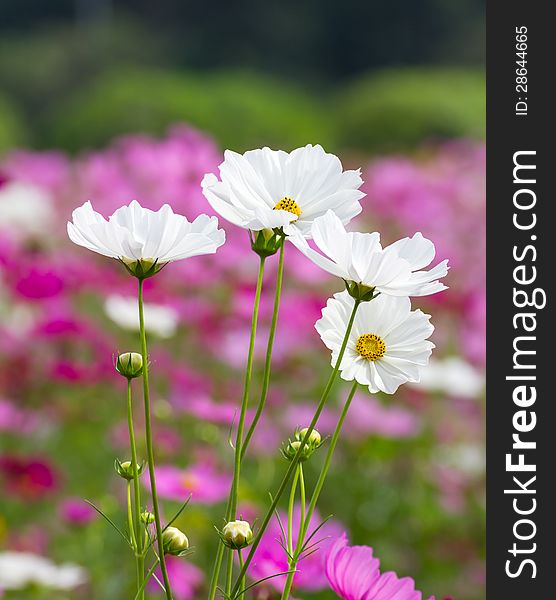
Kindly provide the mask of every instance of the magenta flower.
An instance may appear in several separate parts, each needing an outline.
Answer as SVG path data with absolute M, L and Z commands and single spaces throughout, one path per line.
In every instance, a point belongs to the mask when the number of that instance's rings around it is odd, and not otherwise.
M 392 232 L 421 231 L 427 238 L 434 239 L 438 256 L 449 256 L 452 269 L 448 278 L 451 293 L 431 300 L 454 313 L 461 348 L 466 357 L 483 366 L 485 358 L 485 331 L 486 325 L 484 303 L 486 279 L 485 272 L 486 221 L 485 216 L 485 145 L 461 140 L 442 145 L 437 152 L 429 153 L 427 160 L 399 156 L 374 160 L 364 175 L 366 192 L 373 212 L 374 226 Z
M 339 597 L 345 600 L 421 600 L 422 596 L 421 592 L 416 590 L 414 581 L 411 577 L 400 578 L 393 572 L 379 573 L 380 560 L 373 556 L 373 548 L 366 546 L 348 546 L 348 540 L 345 533 L 331 545 L 326 558 L 325 573 L 331 587 Z M 434 600 L 433 595 L 428 600 Z
M 16 289 L 19 294 L 25 298 L 35 300 L 49 298 L 57 295 L 62 291 L 64 284 L 63 280 L 58 274 L 51 270 L 43 270 L 33 267 L 19 279 L 16 285 Z
M 56 474 L 53 469 L 48 463 L 41 459 L 28 458 L 9 455 L 0 456 L 0 485 L 5 492 L 23 500 L 39 500 L 50 493 L 56 488 L 58 483 Z
M 342 529 L 339 523 L 332 521 L 327 521 L 309 542 L 310 545 L 319 542 L 315 552 L 301 559 L 297 567 L 293 585 L 294 590 L 316 591 L 325 588 L 327 584 L 324 568 L 327 551 L 332 539 L 337 537 Z M 249 575 L 254 581 L 288 571 L 288 558 L 284 549 L 281 544 L 282 532 L 278 521 L 275 517 L 267 528 L 255 553 L 249 571 Z M 263 585 L 281 592 L 287 577 L 283 575 L 267 580 Z M 297 544 L 297 533 L 299 528 L 300 514 L 300 506 L 298 505 L 294 508 L 293 523 L 293 545 Z M 322 521 L 316 510 L 311 519 L 307 537 L 311 535 Z M 287 515 L 281 512 L 280 517 L 283 527 L 287 525 Z
M 177 600 L 192 600 L 198 597 L 197 593 L 204 580 L 203 572 L 195 565 L 182 558 L 166 556 L 166 564 L 174 598 Z M 149 592 L 155 594 L 162 595 L 162 590 L 155 580 L 151 579 L 147 586 Z M 161 580 L 161 573 L 159 567 L 156 572 L 158 578 Z
M 0 398 L 0 431 L 4 432 L 13 433 L 19 435 L 28 435 L 34 432 L 38 428 L 41 421 L 39 414 L 25 409 L 20 408 L 14 403 L 6 399 Z
M 59 513 L 61 517 L 66 523 L 77 526 L 85 525 L 94 520 L 98 517 L 98 513 L 88 504 L 83 499 L 70 497 L 62 501 L 59 507 Z
M 156 468 L 156 480 L 159 497 L 180 502 L 184 502 L 191 493 L 191 503 L 210 504 L 218 502 L 227 497 L 229 489 L 230 479 L 229 475 L 220 473 L 211 463 L 199 463 L 184 469 L 171 465 L 162 465 Z

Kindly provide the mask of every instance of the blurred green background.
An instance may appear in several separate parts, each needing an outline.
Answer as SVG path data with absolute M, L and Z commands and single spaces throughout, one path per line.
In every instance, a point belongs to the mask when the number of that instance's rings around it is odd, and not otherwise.
M 350 150 L 371 152 L 407 149 L 428 138 L 481 137 L 484 131 L 483 30 L 483 0 L 401 0 L 392 3 L 322 0 L 267 2 L 246 1 L 201 3 L 165 0 L 155 2 L 123 0 L 51 0 L 47 3 L 30 0 L 2 0 L 0 7 L 0 150 L 19 145 L 38 148 L 55 147 L 70 150 L 102 146 L 117 134 L 132 132 L 162 133 L 171 122 L 184 121 L 212 133 L 223 146 L 241 150 L 262 144 L 290 147 L 318 140 L 332 151 Z

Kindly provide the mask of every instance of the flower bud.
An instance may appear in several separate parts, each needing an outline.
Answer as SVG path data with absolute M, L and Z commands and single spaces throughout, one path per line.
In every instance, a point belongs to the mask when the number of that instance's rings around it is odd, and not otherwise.
M 142 374 L 143 368 L 143 362 L 141 354 L 134 352 L 127 352 L 119 355 L 116 362 L 116 370 L 123 376 L 129 379 L 138 377 Z
M 289 440 L 284 446 L 281 451 L 283 455 L 287 460 L 292 461 L 301 447 L 304 438 L 308 431 L 308 427 L 300 430 L 296 430 L 294 434 L 294 440 Z M 320 433 L 317 430 L 313 429 L 310 434 L 307 442 L 303 448 L 299 459 L 301 463 L 305 461 L 323 444 Z
M 361 302 L 366 302 L 374 299 L 378 295 L 378 291 L 375 295 L 375 287 L 370 287 L 358 282 L 344 280 L 345 285 L 346 289 L 351 296 L 355 299 Z
M 140 518 L 142 523 L 146 525 L 149 525 L 155 522 L 155 514 L 149 511 L 145 511 L 141 514 Z
M 124 258 L 126 257 L 120 259 L 128 272 L 139 279 L 146 279 L 158 273 L 167 263 L 160 263 L 156 260 L 151 258 L 134 259 Z
M 262 257 L 267 257 L 275 254 L 278 250 L 283 242 L 284 235 L 281 231 L 270 229 L 264 229 L 259 231 L 250 232 L 252 250 Z
M 166 528 L 162 534 L 162 537 L 164 552 L 176 556 L 180 556 L 189 549 L 189 542 L 187 536 L 177 528 L 171 526 Z
M 129 481 L 134 479 L 134 469 L 131 461 L 127 461 L 121 462 L 116 458 L 114 465 L 116 471 L 118 475 L 125 479 Z M 139 477 L 142 473 L 145 466 L 145 462 L 141 464 L 137 464 L 137 473 Z
M 319 432 L 315 429 L 313 429 L 308 439 L 308 443 L 317 446 L 321 445 L 321 436 Z M 297 432 L 296 436 L 299 441 L 302 441 L 305 437 L 309 429 L 310 428 L 303 428 Z
M 251 542 L 253 537 L 253 533 L 249 524 L 247 521 L 237 520 L 227 523 L 222 530 L 221 537 L 224 543 L 230 548 L 238 550 L 248 546 Z

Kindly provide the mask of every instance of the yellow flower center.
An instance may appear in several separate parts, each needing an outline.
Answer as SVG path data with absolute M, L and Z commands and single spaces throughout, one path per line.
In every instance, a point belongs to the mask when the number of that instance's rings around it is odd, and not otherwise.
M 375 361 L 383 357 L 386 352 L 386 344 L 380 336 L 370 333 L 359 336 L 356 343 L 356 352 L 364 358 L 371 361 Z
M 295 200 L 287 196 L 283 198 L 275 205 L 274 210 L 284 210 L 293 214 L 299 217 L 301 214 L 301 210 L 299 206 Z

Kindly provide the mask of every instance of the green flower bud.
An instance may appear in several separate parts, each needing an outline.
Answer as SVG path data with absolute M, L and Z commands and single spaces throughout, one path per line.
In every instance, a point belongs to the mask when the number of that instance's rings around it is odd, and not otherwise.
M 267 257 L 275 254 L 283 243 L 284 235 L 281 229 L 262 229 L 264 230 L 250 232 L 251 246 L 253 251 L 262 257 Z
M 189 542 L 186 535 L 176 527 L 167 527 L 162 534 L 163 545 L 165 553 L 177 556 L 183 555 L 189 548 Z
M 134 352 L 127 352 L 119 355 L 116 361 L 116 370 L 123 376 L 130 379 L 138 377 L 142 374 L 143 368 L 143 362 L 141 354 Z
M 167 263 L 160 263 L 156 260 L 151 258 L 131 259 L 123 257 L 120 260 L 130 274 L 140 279 L 146 279 L 158 273 Z
M 149 525 L 155 522 L 155 514 L 149 511 L 145 511 L 141 514 L 140 518 L 143 524 L 148 525 Z
M 321 443 L 321 436 L 319 432 L 315 429 L 313 429 L 308 439 L 308 443 L 318 447 Z M 302 441 L 308 432 L 309 428 L 303 428 L 296 433 L 296 438 L 300 441 Z
M 248 522 L 240 520 L 236 520 L 227 523 L 222 530 L 221 535 L 221 539 L 229 548 L 238 550 L 244 548 L 250 544 L 253 537 L 253 533 Z
M 134 469 L 131 461 L 120 462 L 117 458 L 114 464 L 115 470 L 122 478 L 129 481 L 134 479 Z M 137 464 L 137 473 L 139 477 L 142 473 L 145 466 L 145 462 L 141 464 Z
M 304 438 L 308 431 L 308 427 L 300 430 L 296 430 L 294 434 L 294 440 L 289 440 L 284 446 L 281 451 L 283 455 L 287 460 L 292 461 L 301 447 Z M 311 456 L 323 443 L 320 434 L 317 430 L 313 429 L 306 444 L 303 449 L 300 456 L 300 461 L 303 462 L 310 458 Z
M 362 302 L 370 301 L 376 297 L 379 293 L 375 293 L 375 287 L 370 287 L 357 282 L 344 280 L 345 286 L 347 291 L 353 298 Z

